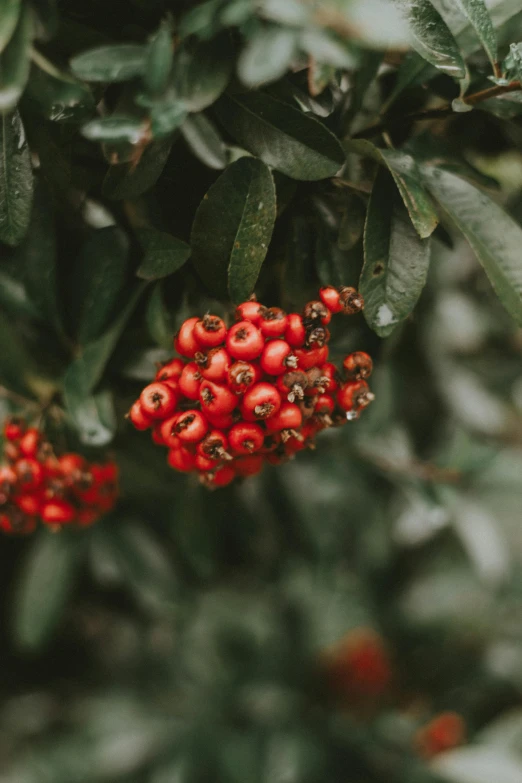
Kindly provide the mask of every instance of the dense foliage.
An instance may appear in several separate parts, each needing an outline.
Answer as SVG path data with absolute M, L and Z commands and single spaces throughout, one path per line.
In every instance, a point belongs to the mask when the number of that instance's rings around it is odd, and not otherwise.
M 120 498 L 115 509 L 87 528 L 1 537 L 2 644 L 1 648 L 0 783 L 327 783 L 518 783 L 522 778 L 521 486 L 522 432 L 522 11 L 520 0 L 3 0 L 0 8 L 0 417 L 20 416 L 43 432 L 57 453 L 82 453 L 91 465 L 115 459 L 120 470 Z M 361 419 L 322 434 L 316 450 L 213 492 L 167 467 L 164 452 L 124 419 L 132 403 L 172 352 L 172 336 L 187 318 L 211 312 L 232 323 L 235 306 L 254 291 L 266 305 L 299 311 L 325 285 L 358 287 L 365 300 L 364 313 L 331 324 L 330 359 L 338 364 L 354 349 L 373 356 L 375 400 Z

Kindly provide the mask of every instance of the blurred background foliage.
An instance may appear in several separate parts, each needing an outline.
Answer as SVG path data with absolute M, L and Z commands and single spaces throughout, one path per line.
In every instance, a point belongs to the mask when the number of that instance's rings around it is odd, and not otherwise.
M 519 1 L 295 0 L 103 0 L 5 0 L 0 6 L 0 255 L 0 416 L 18 413 L 40 423 L 58 446 L 115 455 L 121 468 L 121 500 L 115 512 L 89 530 L 1 539 L 0 783 L 266 783 L 437 783 L 519 783 L 522 779 L 522 300 L 522 92 L 510 88 L 521 77 L 522 12 Z M 193 220 L 209 187 L 254 155 L 275 184 L 277 214 L 268 251 L 242 256 L 261 302 L 298 309 L 324 284 L 361 285 L 367 300 L 367 314 L 336 325 L 331 345 L 335 361 L 357 348 L 373 355 L 375 402 L 360 420 L 320 437 L 317 450 L 246 481 L 212 493 L 166 467 L 164 453 L 122 418 L 141 388 L 172 351 L 172 335 L 186 316 L 210 311 L 231 315 L 235 286 L 220 238 L 228 202 L 213 205 L 194 231 Z M 416 741 L 420 727 L 445 710 L 458 713 L 465 722 L 468 744 L 426 760 Z M 362 635 L 379 641 L 392 677 L 351 670 L 342 650 Z M 371 274 L 375 262 L 385 264 L 385 286 Z

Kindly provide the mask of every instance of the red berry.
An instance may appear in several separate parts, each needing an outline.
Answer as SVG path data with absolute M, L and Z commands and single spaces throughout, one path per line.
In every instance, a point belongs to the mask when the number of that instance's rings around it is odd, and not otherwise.
M 234 465 L 237 475 L 244 477 L 252 476 L 258 474 L 263 469 L 264 463 L 264 458 L 262 455 L 254 454 L 255 455 L 246 456 L 236 460 Z
M 318 324 L 327 325 L 331 319 L 331 311 L 324 305 L 322 301 L 309 301 L 303 311 L 303 319 L 305 323 L 312 324 Z
M 252 322 L 244 320 L 237 323 L 229 329 L 226 340 L 226 345 L 229 355 L 236 359 L 248 361 L 255 359 L 260 355 L 264 345 L 264 339 L 262 333 Z
M 350 381 L 342 385 L 340 389 L 337 393 L 337 401 L 340 408 L 347 412 L 355 411 L 356 412 L 365 407 L 374 399 L 374 395 L 370 391 L 368 385 L 364 380 L 359 381 Z
M 274 338 L 284 335 L 288 322 L 287 316 L 281 308 L 274 307 L 270 308 L 261 308 L 261 315 L 259 323 L 259 327 L 262 333 L 266 337 L 270 337 Z
M 213 470 L 216 466 L 216 461 L 197 453 L 195 457 L 195 468 L 200 471 L 207 472 Z
M 449 750 L 464 743 L 466 735 L 466 727 L 463 719 L 458 713 L 447 711 L 436 716 L 425 726 L 420 729 L 415 736 L 415 744 L 420 754 L 426 758 L 431 758 L 439 753 Z
M 374 698 L 381 696 L 389 687 L 392 676 L 390 661 L 387 651 L 380 636 L 371 629 L 367 628 L 360 628 L 350 632 L 330 650 L 325 653 L 326 674 L 333 691 L 339 695 L 349 699 Z
M 180 358 L 175 358 L 168 362 L 161 367 L 156 374 L 155 379 L 157 381 L 164 381 L 175 380 L 179 378 L 183 370 L 185 363 Z
M 350 315 L 358 313 L 364 309 L 364 300 L 360 293 L 354 287 L 343 287 L 339 289 L 340 301 L 344 314 Z
M 198 454 L 204 457 L 216 461 L 230 458 L 227 452 L 228 446 L 228 441 L 226 436 L 218 430 L 211 430 L 197 446 L 196 450 Z
M 199 319 L 196 317 L 191 317 L 184 322 L 176 335 L 174 339 L 174 349 L 181 355 L 191 359 L 194 357 L 196 352 L 200 350 L 200 345 L 194 335 L 194 328 Z
M 370 377 L 373 367 L 373 363 L 371 358 L 367 353 L 360 351 L 349 354 L 350 355 L 346 356 L 343 362 L 344 369 L 348 378 L 358 380 Z
M 236 394 L 244 393 L 248 387 L 259 381 L 262 376 L 262 372 L 259 365 L 243 361 L 237 361 L 232 364 L 229 369 L 227 378 L 229 388 Z
M 330 332 L 326 327 L 322 325 L 314 326 L 307 331 L 306 344 L 307 348 L 321 347 L 327 344 L 330 339 Z
M 314 406 L 315 413 L 322 415 L 331 415 L 335 408 L 335 401 L 334 397 L 330 394 L 325 393 L 318 396 Z
M 292 353 L 292 349 L 286 341 L 279 339 L 275 339 L 266 343 L 260 358 L 260 366 L 266 374 L 273 375 L 279 375 L 285 373 L 290 369 L 296 369 L 298 361 L 296 356 Z
M 18 478 L 18 487 L 23 492 L 31 492 L 39 488 L 42 484 L 44 480 L 44 470 L 40 462 L 33 458 L 19 459 L 15 464 L 14 469 Z
M 177 435 L 182 442 L 197 443 L 204 437 L 208 430 L 208 422 L 204 415 L 199 410 L 188 410 L 178 415 L 174 428 Z
M 9 513 L 0 513 L 0 530 L 6 534 L 26 535 L 34 532 L 37 522 L 35 517 L 31 517 L 24 514 L 17 509 L 10 509 Z
M 225 415 L 231 413 L 233 409 L 237 406 L 238 400 L 236 395 L 226 386 L 216 384 L 211 381 L 205 380 L 201 384 L 199 397 L 203 410 L 215 415 Z
M 0 467 L 0 496 L 8 494 L 13 486 L 15 485 L 18 479 L 17 473 L 15 471 L 11 466 L 5 465 Z M 0 502 L 3 502 L 0 498 Z
M 174 410 L 178 401 L 178 396 L 174 390 L 164 383 L 155 381 L 144 388 L 140 395 L 140 403 L 143 410 L 146 415 L 153 419 L 163 419 L 170 415 Z
M 275 414 L 279 409 L 281 405 L 281 398 L 279 393 L 273 384 L 265 382 L 260 382 L 251 387 L 245 392 L 241 405 L 241 412 L 245 421 L 253 421 L 265 419 Z
M 35 457 L 42 441 L 42 435 L 38 429 L 29 427 L 19 442 L 19 447 L 21 454 L 27 457 Z
M 164 444 L 171 449 L 177 448 L 181 443 L 176 430 L 176 427 L 180 413 L 178 412 L 161 423 L 160 428 L 160 433 Z
M 297 399 L 300 400 L 304 398 L 305 391 L 308 385 L 308 379 L 306 374 L 299 370 L 295 370 L 281 375 L 277 379 L 276 386 L 283 397 L 284 396 L 289 402 L 293 402 Z
M 300 370 L 308 370 L 326 363 L 328 356 L 328 346 L 326 346 L 308 349 L 300 348 L 302 349 L 295 349 L 295 353 L 298 358 L 298 365 Z
M 328 309 L 333 314 L 341 312 L 344 309 L 340 299 L 339 291 L 332 286 L 325 286 L 320 289 L 319 294 L 321 301 Z
M 333 392 L 339 388 L 340 378 L 339 373 L 336 366 L 332 363 L 325 363 L 319 367 L 320 373 L 322 378 L 328 379 L 328 382 L 325 387 L 329 393 Z
M 260 450 L 263 446 L 264 442 L 265 434 L 264 430 L 258 424 L 251 422 L 239 422 L 230 429 L 228 435 L 229 443 L 234 452 L 247 455 Z
M 165 422 L 155 424 L 153 428 L 152 435 L 152 440 L 156 445 L 163 446 L 167 446 L 167 445 L 161 433 L 161 428 Z
M 55 498 L 44 503 L 40 511 L 41 520 L 46 524 L 67 524 L 72 522 L 76 515 L 76 510 L 70 502 L 60 498 Z
M 84 457 L 76 453 L 67 453 L 62 455 L 58 459 L 58 465 L 63 475 L 67 477 L 71 476 L 76 476 L 86 470 L 87 462 Z
M 184 396 L 190 400 L 195 400 L 199 399 L 199 393 L 202 377 L 198 364 L 195 362 L 191 362 L 186 364 L 179 379 L 179 390 Z
M 266 419 L 265 424 L 268 432 L 272 431 L 291 430 L 298 430 L 302 423 L 302 413 L 300 409 L 296 404 L 288 402 L 283 402 L 279 410 L 273 415 Z
M 193 336 L 200 346 L 202 348 L 206 350 L 220 345 L 224 342 L 227 332 L 225 324 L 223 320 L 217 316 L 207 314 L 201 319 L 196 321 L 193 330 Z
M 236 476 L 236 472 L 233 466 L 227 464 L 219 468 L 207 477 L 207 482 L 210 487 L 222 487 L 231 483 Z
M 77 523 L 82 527 L 87 527 L 91 525 L 98 520 L 100 515 L 97 509 L 84 508 L 78 510 L 77 515 Z
M 308 387 L 306 390 L 306 395 L 310 396 L 314 396 L 318 394 L 321 394 L 330 389 L 330 378 L 324 375 L 319 367 L 314 367 L 306 372 L 308 383 Z
M 180 448 L 170 449 L 167 457 L 167 461 L 170 467 L 182 472 L 190 472 L 195 467 L 195 455 L 188 451 L 185 447 L 181 446 Z
M 37 493 L 25 493 L 18 496 L 13 499 L 14 504 L 25 514 L 32 516 L 38 515 L 44 499 L 43 494 L 39 492 Z
M 206 379 L 219 383 L 226 380 L 229 368 L 231 364 L 231 360 L 224 346 L 211 349 L 207 354 L 197 353 L 195 358 L 202 377 Z
M 7 440 L 12 441 L 18 441 L 24 435 L 26 428 L 25 422 L 21 419 L 15 418 L 11 418 L 6 421 L 4 425 L 4 436 Z
M 226 430 L 230 428 L 236 421 L 236 414 L 238 413 L 235 409 L 232 413 L 222 414 L 215 414 L 206 409 L 205 414 L 210 424 L 217 429 L 222 430 Z
M 296 348 L 301 347 L 304 345 L 306 338 L 306 330 L 301 315 L 296 313 L 292 313 L 287 316 L 287 324 L 284 335 L 285 339 L 291 347 Z
M 153 425 L 153 419 L 149 416 L 145 414 L 141 405 L 140 400 L 137 400 L 132 406 L 128 414 L 130 420 L 136 429 L 143 431 L 149 428 Z
M 255 324 L 259 324 L 262 309 L 257 301 L 255 299 L 242 303 L 236 308 L 235 315 L 236 321 L 244 321 L 242 320 L 250 321 Z

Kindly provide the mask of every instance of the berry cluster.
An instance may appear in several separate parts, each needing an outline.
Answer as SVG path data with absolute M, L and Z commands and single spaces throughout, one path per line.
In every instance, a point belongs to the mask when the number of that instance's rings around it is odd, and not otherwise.
M 83 527 L 90 525 L 114 506 L 117 496 L 118 467 L 112 460 L 102 464 L 91 463 L 78 453 L 65 453 L 58 457 L 39 429 L 27 426 L 23 420 L 11 419 L 4 424 L 4 449 L 5 463 L 0 466 L 0 530 L 6 533 L 25 534 L 33 532 L 39 520 L 46 525 L 56 527 L 73 524 Z
M 321 288 L 320 300 L 308 302 L 302 313 L 286 313 L 279 308 L 262 306 L 253 298 L 239 305 L 235 312 L 236 321 L 229 329 L 220 317 L 207 314 L 203 318 L 191 317 L 184 322 L 174 340 L 175 349 L 184 359 L 174 358 L 159 369 L 154 381 L 145 388 L 128 413 L 131 421 L 138 430 L 153 429 L 153 442 L 168 448 L 168 463 L 174 469 L 185 472 L 196 471 L 208 487 L 226 486 L 237 476 L 246 477 L 258 473 L 265 463 L 278 464 L 306 447 L 312 447 L 317 432 L 355 418 L 374 399 L 366 380 L 372 372 L 372 359 L 363 351 L 350 354 L 344 361 L 345 381 L 334 365 L 328 362 L 329 323 L 333 313 L 355 314 L 363 308 L 363 299 L 353 287 Z

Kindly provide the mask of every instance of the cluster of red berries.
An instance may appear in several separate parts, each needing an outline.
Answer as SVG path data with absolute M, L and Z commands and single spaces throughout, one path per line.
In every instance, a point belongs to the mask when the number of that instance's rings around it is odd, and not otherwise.
M 65 453 L 58 457 L 39 429 L 27 426 L 22 419 L 10 419 L 4 425 L 4 451 L 5 463 L 0 466 L 0 530 L 6 533 L 25 534 L 33 532 L 39 521 L 51 527 L 74 524 L 84 527 L 93 523 L 101 516 L 113 508 L 117 498 L 118 467 L 112 460 L 102 464 L 91 463 L 78 453 Z
M 344 361 L 344 380 L 334 364 L 328 362 L 330 332 L 327 328 L 333 313 L 355 314 L 363 309 L 363 299 L 353 287 L 328 287 L 320 289 L 320 300 L 308 302 L 302 313 L 286 313 L 279 308 L 262 306 L 253 298 L 239 305 L 235 313 L 236 321 L 229 329 L 220 317 L 213 315 L 186 319 L 175 337 L 174 348 L 184 359 L 174 358 L 158 370 L 155 380 L 145 388 L 128 413 L 131 421 L 138 430 L 153 429 L 153 442 L 168 448 L 168 463 L 174 469 L 185 472 L 196 471 L 208 487 L 226 486 L 237 476 L 246 477 L 258 473 L 265 463 L 278 464 L 302 449 L 312 446 L 317 433 L 326 428 L 357 418 L 360 412 L 373 398 L 366 380 L 372 372 L 372 359 L 364 352 L 351 353 Z

